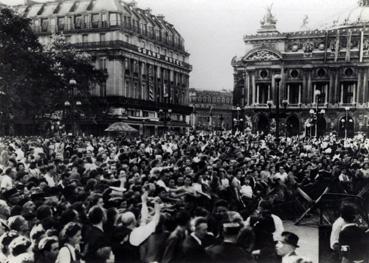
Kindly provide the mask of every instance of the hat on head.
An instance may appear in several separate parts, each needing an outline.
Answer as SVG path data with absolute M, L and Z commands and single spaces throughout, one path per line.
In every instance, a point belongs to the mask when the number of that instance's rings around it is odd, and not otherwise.
M 286 232 L 282 232 L 281 237 L 282 235 L 282 239 L 281 242 L 284 243 L 291 245 L 297 248 L 299 247 L 298 244 L 299 237 L 295 234 L 291 232 L 285 231 Z

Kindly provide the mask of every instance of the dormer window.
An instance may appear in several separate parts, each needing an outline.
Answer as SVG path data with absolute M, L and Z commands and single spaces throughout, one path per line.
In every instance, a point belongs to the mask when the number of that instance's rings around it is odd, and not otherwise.
M 49 24 L 49 20 L 47 18 L 43 18 L 41 21 L 41 28 L 42 32 L 47 32 L 48 30 Z
M 83 19 L 81 15 L 76 15 L 75 18 L 75 28 L 77 29 L 81 29 L 82 27 L 82 25 Z
M 57 26 L 59 31 L 63 31 L 65 27 L 65 19 L 64 17 L 61 17 L 57 18 Z
M 100 14 L 93 14 L 92 17 L 92 27 L 94 28 L 98 28 L 100 20 Z
M 109 22 L 110 20 L 110 26 L 115 26 L 119 25 L 120 21 L 118 21 L 119 17 L 119 14 L 117 13 L 110 13 Z

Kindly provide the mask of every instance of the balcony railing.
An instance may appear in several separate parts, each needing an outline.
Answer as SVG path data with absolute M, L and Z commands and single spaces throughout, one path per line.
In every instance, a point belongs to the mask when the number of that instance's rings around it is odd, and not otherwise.
M 150 101 L 148 100 L 144 100 L 119 96 L 108 96 L 102 97 L 96 96 L 92 96 L 89 101 L 95 105 L 107 105 L 120 107 L 121 106 L 127 108 L 135 108 L 147 110 L 154 110 L 164 109 L 162 110 L 172 109 L 173 113 L 186 114 L 190 114 L 193 108 L 186 105 L 167 103 Z
M 183 43 L 178 43 L 176 44 L 172 41 L 164 41 L 164 39 L 153 34 L 148 31 L 144 31 L 137 27 L 133 27 L 130 23 L 128 23 L 117 21 L 94 21 L 87 23 L 83 21 L 79 21 L 72 24 L 66 23 L 68 24 L 60 23 L 54 26 L 47 25 L 39 26 L 33 25 L 32 28 L 33 31 L 38 34 L 57 33 L 70 33 L 83 31 L 100 30 L 116 29 L 118 28 L 123 31 L 130 33 L 136 33 L 143 37 L 148 39 L 162 46 L 181 52 L 185 52 L 184 48 Z
M 75 43 L 71 44 L 76 48 L 79 49 L 85 49 L 104 48 L 126 48 L 136 52 L 139 52 L 138 48 L 136 45 L 130 44 L 124 41 L 120 40 L 116 40 L 112 41 L 108 41 L 92 42 L 87 42 Z M 180 66 L 185 68 L 189 70 L 192 70 L 192 65 L 189 64 L 185 62 L 180 62 Z M 168 62 L 168 61 L 165 56 L 162 55 L 158 58 L 163 61 Z

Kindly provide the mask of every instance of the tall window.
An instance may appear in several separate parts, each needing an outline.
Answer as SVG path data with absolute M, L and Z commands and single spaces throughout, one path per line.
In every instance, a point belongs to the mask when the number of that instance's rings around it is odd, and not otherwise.
M 110 13 L 110 20 L 109 18 L 110 22 L 110 26 L 115 26 L 119 24 L 118 22 L 118 18 L 119 14 L 115 13 Z
M 82 43 L 85 43 L 83 44 L 88 43 L 88 34 L 83 34 L 82 37 Z
M 63 31 L 65 28 L 65 18 L 63 17 L 58 17 L 57 20 L 57 26 L 59 31 Z
M 270 84 L 264 83 L 259 83 L 261 84 L 257 84 L 257 103 L 262 104 L 266 104 L 268 100 L 268 96 Z
M 356 86 L 356 82 L 344 82 L 342 83 L 341 84 L 341 103 L 348 104 L 350 104 L 354 103 L 355 92 Z
M 100 20 L 100 14 L 93 14 L 92 17 L 92 27 L 94 28 L 98 28 Z
M 48 30 L 49 25 L 49 21 L 46 17 L 46 19 L 42 19 L 41 22 L 41 28 L 42 32 L 47 32 Z
M 327 103 L 327 96 L 328 88 L 329 84 L 326 82 L 319 82 L 314 84 L 314 91 L 313 96 L 314 96 L 313 100 L 315 104 L 316 103 L 322 104 Z M 317 89 L 320 93 L 320 95 L 316 96 L 317 92 L 316 94 Z
M 99 69 L 105 70 L 107 67 L 107 59 L 105 58 L 100 58 L 99 61 Z
M 76 29 L 80 29 L 82 28 L 82 24 L 83 20 L 81 19 L 83 19 L 81 15 L 77 15 L 76 17 L 75 15 L 75 27 Z
M 288 102 L 291 104 L 296 104 L 300 103 L 300 96 L 301 84 L 299 83 L 289 83 L 291 84 L 287 84 L 288 94 Z
M 104 33 L 100 33 L 100 42 L 105 42 L 106 40 L 106 34 Z

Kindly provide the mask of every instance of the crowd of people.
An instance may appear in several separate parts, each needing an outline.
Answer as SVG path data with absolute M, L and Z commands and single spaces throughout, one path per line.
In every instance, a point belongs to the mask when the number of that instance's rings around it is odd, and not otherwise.
M 299 237 L 295 234 L 284 230 L 283 220 L 294 218 L 304 211 L 304 197 L 315 199 L 328 187 L 336 192 L 367 195 L 365 184 L 369 178 L 369 140 L 362 136 L 346 140 L 342 140 L 332 135 L 319 138 L 282 138 L 278 141 L 271 135 L 257 135 L 237 133 L 207 134 L 193 132 L 187 135 L 166 134 L 162 136 L 140 137 L 60 137 L 0 137 L 0 262 L 56 262 L 60 263 L 79 262 L 245 262 L 311 262 L 294 252 L 299 245 Z

